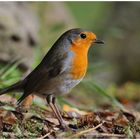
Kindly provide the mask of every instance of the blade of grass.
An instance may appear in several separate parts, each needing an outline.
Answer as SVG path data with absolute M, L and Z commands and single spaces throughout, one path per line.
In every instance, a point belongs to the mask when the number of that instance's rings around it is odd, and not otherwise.
M 125 108 L 121 103 L 116 100 L 117 99 L 113 97 L 108 94 L 105 89 L 98 84 L 92 81 L 93 82 L 89 81 L 86 81 L 87 87 L 88 88 L 90 88 L 90 90 L 94 90 L 93 91 L 98 93 L 110 100 L 113 104 L 114 105 L 118 107 L 123 110 L 125 110 Z
M 18 61 L 16 59 L 11 61 L 2 68 L 0 70 L 0 75 L 1 75 L 6 71 L 16 62 Z
M 6 71 L 8 70 L 11 65 L 11 63 L 8 64 L 2 68 L 1 67 L 0 74 L 1 75 Z
M 1 84 L 7 86 L 12 84 L 19 80 L 20 77 L 14 77 L 16 78 L 12 78 L 8 80 L 4 80 L 3 82 L 0 82 Z
M 2 81 L 3 80 L 11 73 L 16 69 L 21 62 L 22 61 L 18 61 L 14 63 L 9 69 L 5 71 L 1 77 Z

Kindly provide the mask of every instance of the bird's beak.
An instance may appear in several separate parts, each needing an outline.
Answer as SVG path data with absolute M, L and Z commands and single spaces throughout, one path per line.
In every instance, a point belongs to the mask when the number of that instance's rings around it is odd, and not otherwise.
M 104 44 L 104 42 L 98 39 L 95 39 L 93 43 L 102 44 Z

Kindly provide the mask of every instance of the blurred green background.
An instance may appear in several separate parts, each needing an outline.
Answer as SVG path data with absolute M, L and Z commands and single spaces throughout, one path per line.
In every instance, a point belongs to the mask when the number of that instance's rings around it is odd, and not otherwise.
M 137 100 L 140 95 L 140 88 L 139 84 L 140 78 L 140 37 L 140 21 L 139 17 L 140 9 L 140 2 L 0 2 L 0 58 L 1 66 L 0 73 L 1 77 L 0 79 L 1 87 L 9 85 L 28 74 L 33 68 L 37 66 L 48 50 L 62 33 L 71 28 L 83 28 L 95 32 L 100 39 L 104 40 L 105 44 L 104 46 L 96 45 L 89 50 L 89 65 L 87 74 L 83 81 L 71 92 L 75 94 L 68 94 L 65 100 L 61 98 L 61 102 L 72 102 L 70 103 L 84 108 L 85 104 L 92 109 L 96 109 L 97 105 L 111 100 L 115 105 L 114 97 L 119 98 L 119 100 L 124 98 Z M 138 104 L 138 109 L 140 108 Z

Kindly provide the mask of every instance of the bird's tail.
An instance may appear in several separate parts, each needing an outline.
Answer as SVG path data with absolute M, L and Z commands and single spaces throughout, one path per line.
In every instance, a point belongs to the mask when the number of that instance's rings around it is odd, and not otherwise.
M 10 86 L 3 89 L 0 89 L 0 95 L 6 94 L 6 93 L 14 91 L 18 91 L 22 90 L 24 85 L 24 81 L 20 81 Z

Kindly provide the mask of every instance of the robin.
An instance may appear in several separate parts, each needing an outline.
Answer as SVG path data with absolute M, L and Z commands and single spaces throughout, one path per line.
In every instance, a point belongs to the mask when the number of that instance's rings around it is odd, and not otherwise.
M 95 43 L 102 44 L 104 44 L 104 42 L 100 40 L 97 39 L 95 34 L 92 32 L 88 31 L 78 28 L 74 29 L 72 29 L 65 32 L 55 43 L 49 51 L 45 56 L 39 65 L 24 79 L 0 91 L 0 95 L 13 91 L 23 91 L 23 95 L 21 97 L 18 101 L 18 105 L 23 102 L 25 102 L 24 99 L 29 96 L 32 98 L 32 95 L 37 95 L 46 98 L 48 104 L 54 113 L 58 120 L 61 126 L 64 127 L 66 126 L 58 108 L 56 105 L 55 100 L 55 96 L 56 96 L 68 93 L 73 88 L 82 80 L 86 73 L 87 68 L 88 64 L 88 51 L 91 45 Z

